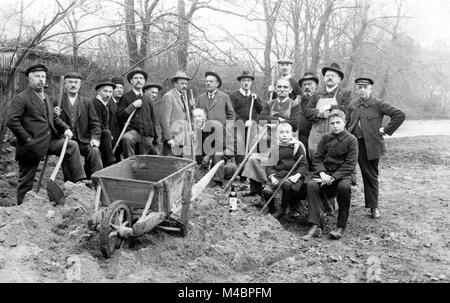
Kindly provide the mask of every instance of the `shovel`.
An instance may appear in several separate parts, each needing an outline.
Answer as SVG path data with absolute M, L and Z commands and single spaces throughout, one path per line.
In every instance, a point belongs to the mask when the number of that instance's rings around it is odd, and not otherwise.
M 64 193 L 62 189 L 55 181 L 56 176 L 63 161 L 63 160 L 66 150 L 69 138 L 70 137 L 66 136 L 64 142 L 62 149 L 61 154 L 55 167 L 47 183 L 47 190 L 48 196 L 50 201 L 56 203 L 56 205 L 64 205 L 65 201 L 65 197 Z

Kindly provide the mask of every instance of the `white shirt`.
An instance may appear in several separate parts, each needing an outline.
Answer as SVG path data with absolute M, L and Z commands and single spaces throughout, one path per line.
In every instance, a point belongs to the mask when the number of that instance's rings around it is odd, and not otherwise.
M 136 91 L 133 87 L 133 90 L 136 95 L 137 96 L 141 96 L 142 95 L 143 97 L 143 93 L 141 90 L 140 92 Z
M 278 101 L 281 103 L 283 103 L 287 101 L 288 99 L 289 101 L 289 96 L 287 97 L 286 98 L 282 100 L 278 98 Z
M 244 89 L 240 88 L 239 91 L 244 97 L 249 97 L 251 95 L 251 91 L 249 90 L 246 92 Z
M 338 85 L 335 86 L 331 88 L 331 89 L 326 86 L 326 90 L 329 94 L 330 93 L 335 90 L 338 86 Z
M 217 89 L 215 90 L 214 91 L 210 93 L 211 92 L 207 92 L 208 98 L 214 98 L 216 93 L 217 93 Z
M 78 96 L 77 94 L 75 97 L 70 97 L 68 94 L 68 98 L 72 106 L 73 106 Z

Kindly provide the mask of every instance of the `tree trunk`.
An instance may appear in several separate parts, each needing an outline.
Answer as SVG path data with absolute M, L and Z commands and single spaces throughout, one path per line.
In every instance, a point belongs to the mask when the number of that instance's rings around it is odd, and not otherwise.
M 135 18 L 135 6 L 134 0 L 124 0 L 125 8 L 126 30 L 126 37 L 128 48 L 129 62 L 130 66 L 132 66 L 139 62 L 140 58 L 138 50 L 137 37 Z
M 325 9 L 323 13 L 320 18 L 320 24 L 315 38 L 314 41 L 312 49 L 312 58 L 310 68 L 311 71 L 317 71 L 318 66 L 320 59 L 320 46 L 329 18 L 330 17 L 334 2 L 334 0 L 327 0 L 325 4 Z
M 178 69 L 182 71 L 186 71 L 187 65 L 188 50 L 189 38 L 189 21 L 186 15 L 185 0 L 178 0 L 178 22 L 179 30 L 178 28 L 179 40 L 179 46 L 177 52 Z

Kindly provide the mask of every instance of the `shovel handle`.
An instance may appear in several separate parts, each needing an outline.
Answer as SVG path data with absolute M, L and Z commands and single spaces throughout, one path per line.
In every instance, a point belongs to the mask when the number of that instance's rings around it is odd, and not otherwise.
M 45 158 L 41 171 L 37 186 L 36 193 L 39 193 L 40 190 L 42 185 L 42 181 L 48 161 L 49 157 L 48 153 L 45 157 Z
M 67 137 L 66 135 L 62 149 L 61 154 L 55 167 L 50 177 L 50 180 L 54 181 L 61 165 L 63 161 L 65 154 L 67 146 L 69 139 L 68 135 Z
M 135 108 L 128 118 L 121 132 L 119 137 L 116 142 L 116 143 L 113 149 L 113 153 L 115 153 L 116 150 L 129 124 L 136 111 L 136 109 Z

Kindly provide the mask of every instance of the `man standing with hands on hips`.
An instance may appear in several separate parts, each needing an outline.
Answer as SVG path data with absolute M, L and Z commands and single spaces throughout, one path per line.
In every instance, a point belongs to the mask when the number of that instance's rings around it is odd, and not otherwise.
M 379 99 L 375 98 L 372 94 L 372 86 L 374 82 L 370 77 L 360 77 L 355 80 L 356 88 L 359 98 L 351 103 L 348 108 L 346 115 L 346 123 L 348 131 L 354 135 L 358 140 L 359 152 L 358 161 L 361 171 L 364 185 L 365 207 L 371 209 L 371 214 L 372 218 L 379 218 L 380 214 L 378 208 L 378 195 L 379 193 L 378 180 L 379 169 L 378 171 L 379 158 L 386 152 L 383 136 L 387 134 L 390 136 L 398 129 L 405 119 L 405 114 L 400 110 Z M 385 115 L 392 118 L 386 127 L 382 127 L 382 122 Z

